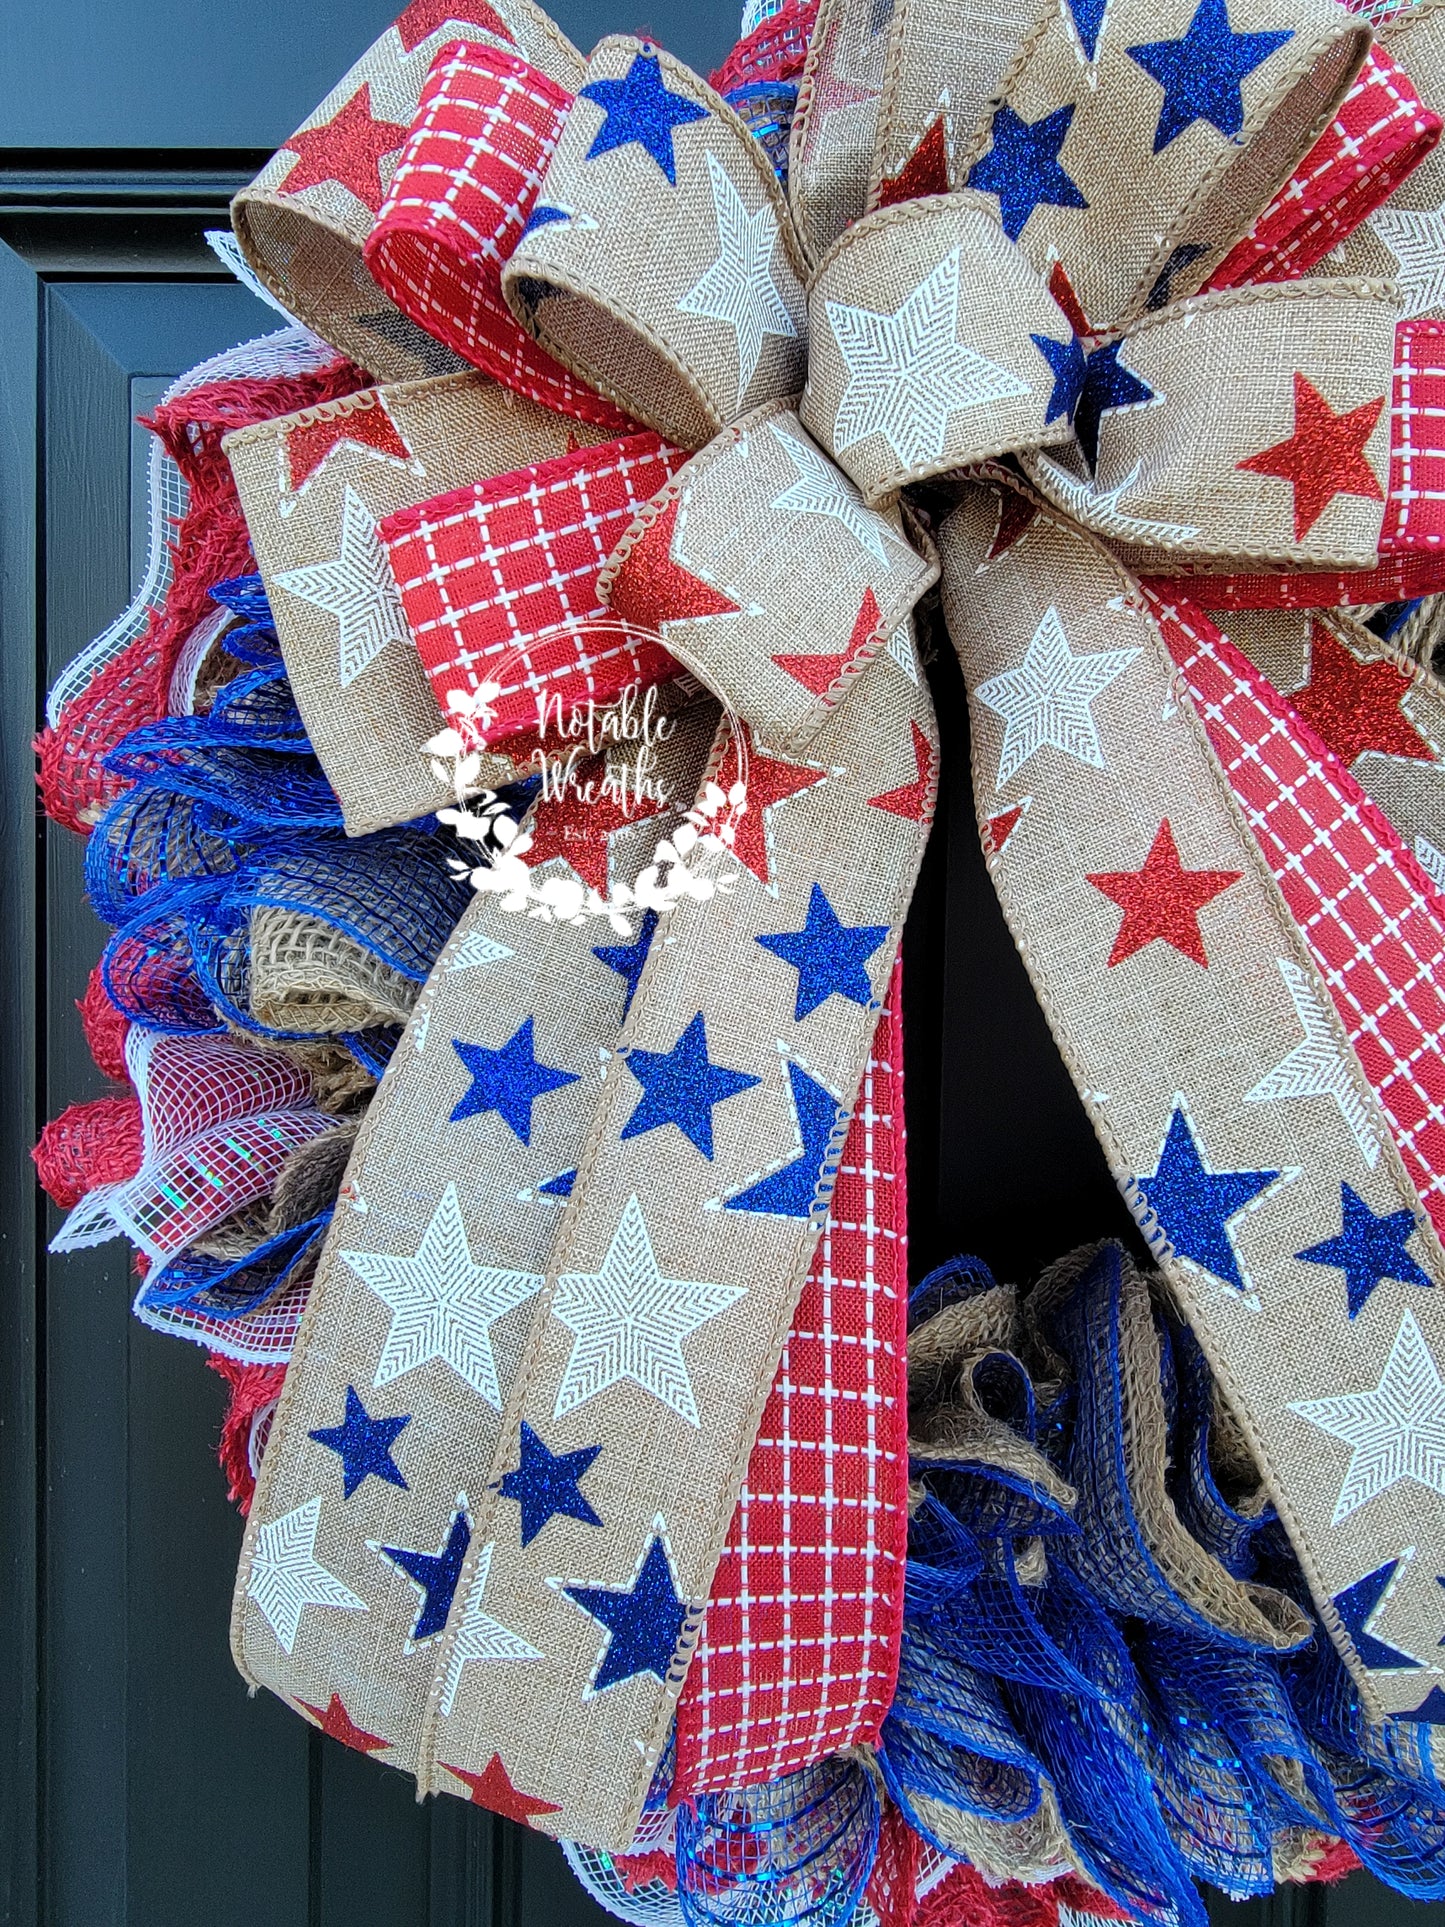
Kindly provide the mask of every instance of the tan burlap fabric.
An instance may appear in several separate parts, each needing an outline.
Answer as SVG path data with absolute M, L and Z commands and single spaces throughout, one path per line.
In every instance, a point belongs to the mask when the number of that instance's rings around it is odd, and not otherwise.
M 1148 402 L 1107 412 L 1100 429 L 1097 472 L 1091 477 L 1078 450 L 1023 458 L 1030 477 L 1057 505 L 1107 539 L 1124 560 L 1141 573 L 1181 574 L 1208 569 L 1234 570 L 1253 557 L 1277 567 L 1365 569 L 1375 564 L 1389 476 L 1391 421 L 1387 370 L 1392 366 L 1397 306 L 1389 283 L 1312 278 L 1193 297 L 1142 318 L 1124 334 L 1126 367 L 1152 391 Z M 1297 380 L 1311 377 L 1336 413 L 1375 404 L 1379 412 L 1362 452 L 1379 494 L 1339 493 L 1303 531 L 1296 524 L 1296 497 L 1291 482 L 1242 465 L 1289 439 L 1297 430 Z
M 439 48 L 457 37 L 511 48 L 570 91 L 580 82 L 583 60 L 552 21 L 529 0 L 491 0 L 475 10 L 459 0 L 455 17 L 426 22 L 420 34 L 409 28 L 407 14 L 386 30 L 319 105 L 298 133 L 306 138 L 284 145 L 232 205 L 232 221 L 241 247 L 262 281 L 290 312 L 383 381 L 404 381 L 460 368 L 461 362 L 398 310 L 368 272 L 361 251 L 381 205 L 417 110 L 424 81 Z M 506 41 L 470 16 L 503 21 L 510 37 Z
M 737 612 L 724 621 L 696 625 L 689 635 L 688 666 L 736 715 L 766 732 L 770 742 L 786 754 L 805 753 L 822 723 L 906 619 L 924 591 L 937 579 L 937 564 L 919 554 L 892 520 L 868 508 L 812 440 L 796 414 L 783 403 L 769 403 L 719 435 L 647 507 L 613 553 L 599 581 L 606 600 L 640 538 L 671 510 L 676 512 L 671 554 L 680 565 L 706 556 L 706 581 L 725 585 Z M 759 545 L 756 530 L 766 524 L 775 540 Z
M 562 1204 L 541 1189 L 576 1163 L 618 1035 L 624 992 L 618 973 L 594 954 L 607 926 L 547 923 L 503 912 L 495 898 L 477 897 L 452 936 L 419 998 L 381 1089 L 366 1115 L 317 1274 L 257 1485 L 236 1591 L 232 1646 L 243 1674 L 299 1706 L 326 1709 L 335 1692 L 359 1727 L 385 1741 L 385 1761 L 414 1772 L 424 1708 L 434 1685 L 447 1703 L 451 1687 L 434 1632 L 417 1639 L 419 1590 L 382 1547 L 440 1553 L 458 1516 L 481 1525 L 503 1403 L 523 1355 Z M 500 1048 L 531 1018 L 535 1058 L 573 1078 L 537 1101 L 527 1144 L 497 1111 L 457 1116 L 471 1084 L 458 1044 Z M 374 1478 L 344 1498 L 335 1455 L 310 1434 L 342 1422 L 347 1386 L 356 1388 L 370 1416 L 408 1415 L 395 1452 L 405 1487 Z M 662 768 L 689 801 L 714 734 L 716 709 L 705 701 L 681 720 Z M 296 1534 L 333 1585 L 300 1568 L 309 1600 L 288 1618 L 286 1576 Z M 485 1569 L 455 1593 L 463 1637 L 485 1633 Z M 530 1663 L 524 1642 L 500 1629 L 471 1656 L 515 1665 Z M 659 833 L 655 818 L 628 832 L 638 866 Z
M 420 664 L 377 525 L 385 516 L 438 494 L 606 439 L 602 430 L 565 420 L 478 374 L 466 373 L 376 389 L 235 432 L 225 442 L 298 707 L 313 745 L 341 802 L 348 834 L 358 835 L 423 815 L 449 799 L 421 746 L 443 726 L 443 717 Z M 508 758 L 489 758 L 481 779 L 504 783 L 517 774 Z
M 1068 420 L 1045 421 L 1054 382 L 1032 334 L 1069 340 L 1069 323 L 1021 252 L 1008 242 L 986 200 L 973 193 L 915 200 L 882 210 L 851 226 L 820 263 L 809 289 L 811 351 L 801 417 L 873 504 L 886 499 L 908 482 L 948 472 L 992 454 L 1066 440 Z
M 1295 694 L 1310 685 L 1320 635 L 1361 665 L 1381 664 L 1406 679 L 1396 700 L 1404 726 L 1397 750 L 1364 749 L 1349 760 L 1351 773 L 1380 808 L 1438 885 L 1445 888 L 1445 778 L 1439 765 L 1445 757 L 1445 686 L 1434 672 L 1395 640 L 1384 641 L 1344 611 L 1264 612 L 1232 612 L 1227 619 L 1228 634 L 1283 694 Z
M 273 1029 L 328 1034 L 356 1031 L 377 1025 L 405 1024 L 421 987 L 326 921 L 291 911 L 261 907 L 252 911 L 250 921 L 250 1005 L 253 1016 Z
M 676 185 L 670 185 L 653 156 L 635 140 L 587 158 L 606 117 L 593 100 L 579 99 L 565 124 L 545 177 L 542 198 L 570 210 L 568 220 L 544 223 L 523 237 L 503 272 L 503 291 L 516 316 L 548 353 L 636 418 L 683 447 L 700 447 L 724 424 L 764 401 L 798 393 L 806 364 L 805 261 L 784 193 L 763 150 L 716 94 L 678 60 L 626 35 L 603 40 L 586 65 L 588 84 L 621 80 L 639 58 L 657 58 L 665 89 L 708 110 L 704 116 L 670 130 Z
M 1350 1450 L 1311 1421 L 1322 1401 L 1376 1387 L 1391 1355 L 1437 1327 L 1436 1294 L 1385 1284 L 1348 1320 L 1341 1290 L 1325 1291 L 1318 1269 L 1293 1257 L 1339 1226 L 1342 1177 L 1377 1214 L 1417 1210 L 1417 1200 L 1309 955 L 1240 817 L 1175 676 L 1159 633 L 1126 573 L 1098 544 L 1046 511 L 991 560 L 1004 490 L 1023 487 L 1000 477 L 971 490 L 941 530 L 945 612 L 970 688 L 976 798 L 981 818 L 1028 798 L 1027 816 L 993 865 L 995 885 L 1050 1024 L 1121 1186 L 1137 1205 L 1164 1269 L 1230 1397 L 1308 1574 L 1317 1603 L 1375 1712 L 1412 1708 L 1421 1697 L 1418 1677 L 1365 1669 L 1329 1598 L 1409 1545 L 1434 1543 L 1445 1526 L 1445 1499 L 1418 1481 L 1396 1481 L 1362 1499 L 1349 1493 Z M 1137 868 L 1166 820 L 1185 867 L 1237 876 L 1198 913 L 1206 968 L 1167 943 L 1150 942 L 1113 967 L 1106 963 L 1120 926 L 1120 908 L 1087 877 Z M 1170 1133 L 1187 1129 L 1207 1171 L 1277 1173 L 1228 1223 L 1239 1287 L 1176 1253 L 1146 1202 Z M 1320 1023 L 1334 1033 L 1340 1095 L 1246 1101 L 1300 1043 L 1300 1019 L 1286 985 L 1312 986 Z M 1438 1636 L 1438 1597 L 1425 1567 L 1402 1573 L 1379 1634 L 1423 1654 Z M 1076 735 L 1040 721 L 1028 695 L 1048 659 L 1058 674 L 1092 678 Z M 1429 1224 L 1418 1216 L 1411 1249 L 1432 1281 L 1445 1282 L 1445 1257 Z
M 789 147 L 789 190 L 800 236 L 811 258 L 820 258 L 846 227 L 865 212 L 888 46 L 888 8 L 878 0 L 821 0 L 801 79 Z

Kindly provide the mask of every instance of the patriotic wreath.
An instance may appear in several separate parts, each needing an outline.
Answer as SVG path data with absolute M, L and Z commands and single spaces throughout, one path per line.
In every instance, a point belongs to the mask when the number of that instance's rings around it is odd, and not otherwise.
M 216 247 L 289 324 L 183 376 L 151 417 L 155 553 L 141 596 L 61 677 L 39 747 L 48 812 L 88 838 L 87 891 L 113 932 L 80 1010 L 95 1059 L 119 1089 L 52 1122 L 35 1154 L 68 1250 L 123 1235 L 135 1246 L 140 1319 L 203 1346 L 232 1389 L 220 1457 L 247 1522 L 231 1630 L 237 1665 L 338 1741 L 563 1841 L 577 1877 L 623 1920 L 1059 1927 L 1083 1916 L 1199 1926 L 1198 1879 L 1238 1897 L 1363 1866 L 1411 1896 L 1445 1895 L 1445 1059 L 1445 691 L 1431 669 L 1445 554 L 1445 0 L 1349 11 L 1328 0 L 791 0 L 758 18 L 708 85 L 648 40 L 610 36 L 585 60 L 529 0 L 414 0 L 246 190 Z M 922 666 L 936 641 L 963 664 L 981 838 L 1007 921 L 1141 1237 L 1084 1248 L 1017 1288 L 963 1257 L 908 1289 L 898 939 L 932 815 L 941 750 Z

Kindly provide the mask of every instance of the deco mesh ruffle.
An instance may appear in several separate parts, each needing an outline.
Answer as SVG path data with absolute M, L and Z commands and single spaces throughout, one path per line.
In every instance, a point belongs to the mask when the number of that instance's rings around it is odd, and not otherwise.
M 414 1 L 235 203 L 244 272 L 305 323 L 183 377 L 153 419 L 153 559 L 140 597 L 56 685 L 40 750 L 46 807 L 87 836 L 86 891 L 113 933 L 81 1010 L 98 1064 L 125 1089 L 57 1118 L 36 1153 L 68 1250 L 122 1235 L 137 1249 L 139 1318 L 204 1345 L 233 1388 L 221 1459 L 248 1521 L 232 1633 L 241 1669 L 343 1744 L 552 1835 L 600 1904 L 630 1921 L 1076 1925 L 1078 1915 L 1202 1927 L 1201 1881 L 1239 1898 L 1360 1865 L 1418 1899 L 1445 1893 L 1433 1549 L 1445 1542 L 1439 1311 L 1445 1155 L 1429 1080 L 1445 1025 L 1445 698 L 1430 667 L 1445 527 L 1445 285 L 1425 243 L 1444 206 L 1445 15 L 1427 5 L 1346 13 L 1319 0 L 1128 0 L 1049 13 L 1022 53 L 986 8 L 763 5 L 710 87 L 652 43 L 612 37 L 585 59 L 530 2 Z M 944 758 L 918 649 L 936 579 L 969 691 L 979 830 L 1006 916 L 1157 1272 L 1114 1243 L 1078 1251 L 1024 1288 L 962 1258 L 907 1292 L 899 937 Z M 667 798 L 619 805 L 620 745 L 587 742 L 584 802 L 536 781 L 549 726 L 627 690 L 661 700 Z M 450 790 L 449 754 L 488 792 L 482 833 Z

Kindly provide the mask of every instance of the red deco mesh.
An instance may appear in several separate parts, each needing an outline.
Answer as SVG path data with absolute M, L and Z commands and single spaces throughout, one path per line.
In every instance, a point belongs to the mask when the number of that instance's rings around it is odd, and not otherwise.
M 228 1383 L 230 1395 L 218 1445 L 219 1462 L 228 1482 L 228 1496 L 244 1515 L 248 1513 L 255 1489 L 255 1437 L 259 1424 L 266 1421 L 280 1394 L 285 1374 L 284 1366 L 243 1363 L 213 1352 L 206 1363 Z
M 175 461 L 190 488 L 189 508 L 176 534 L 174 578 L 162 608 L 153 610 L 144 637 L 106 664 L 81 694 L 65 708 L 57 728 L 46 728 L 37 741 L 42 795 L 47 815 L 84 834 L 125 785 L 102 769 L 102 758 L 131 731 L 166 714 L 170 678 L 179 650 L 195 625 L 215 608 L 208 593 L 218 582 L 254 569 L 248 534 L 221 440 L 233 429 L 349 394 L 370 383 L 365 372 L 340 359 L 318 372 L 260 380 L 221 381 L 200 388 L 158 408 L 147 423 Z
M 424 85 L 416 121 L 363 256 L 375 278 L 405 315 L 468 361 L 511 388 L 561 412 L 613 428 L 628 428 L 630 420 L 542 351 L 516 322 L 501 294 L 501 272 L 532 216 L 539 186 L 573 97 L 520 57 L 482 43 L 453 42 L 441 50 Z
M 134 1095 L 110 1096 L 71 1106 L 46 1124 L 32 1153 L 40 1183 L 55 1204 L 69 1211 L 93 1187 L 127 1180 L 139 1170 L 142 1159 L 142 1123 L 140 1103 Z
M 704 1628 L 678 1704 L 676 1789 L 681 1796 L 758 1784 L 850 1745 L 873 1742 L 893 1694 L 902 1621 L 907 1468 L 904 1360 L 907 1287 L 905 1166 L 900 979 L 896 970 L 847 1136 L 833 1202 L 767 1402 L 726 1546 L 714 1577 Z
M 786 0 L 786 4 L 735 46 L 722 66 L 709 76 L 711 86 L 721 95 L 741 86 L 769 81 L 796 81 L 801 74 L 818 11 L 817 0 Z
M 676 663 L 657 640 L 610 619 L 596 588 L 600 570 L 642 504 L 661 489 L 686 456 L 651 433 L 639 433 L 461 489 L 389 516 L 379 525 L 415 644 L 444 714 L 452 691 L 471 694 L 487 681 L 499 686 L 477 733 L 490 744 L 538 727 L 538 698 L 556 694 L 566 703 L 615 701 L 627 687 L 676 674 Z
M 106 1075 L 118 1081 L 130 1082 L 125 1052 L 125 1044 L 131 1021 L 112 1003 L 105 990 L 101 966 L 98 962 L 91 972 L 84 995 L 76 1003 L 86 1041 L 96 1066 Z

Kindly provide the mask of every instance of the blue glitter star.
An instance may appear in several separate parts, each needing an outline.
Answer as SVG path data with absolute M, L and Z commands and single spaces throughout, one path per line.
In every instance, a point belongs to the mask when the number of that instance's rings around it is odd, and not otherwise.
M 383 1545 L 378 1549 L 408 1576 L 421 1592 L 422 1602 L 410 1636 L 413 1642 L 419 1642 L 442 1630 L 445 1626 L 471 1538 L 471 1527 L 465 1509 L 459 1506 L 452 1519 L 447 1537 L 435 1554 Z
M 647 910 L 636 938 L 631 945 L 610 945 L 594 947 L 593 954 L 605 965 L 619 974 L 626 984 L 626 995 L 622 1014 L 625 1019 L 630 1009 L 659 919 L 656 910 Z
M 520 239 L 524 239 L 533 232 L 549 225 L 564 222 L 571 218 L 570 211 L 559 207 L 537 203 L 534 207 L 525 224 Z
M 540 1194 L 552 1197 L 565 1198 L 570 1197 L 577 1175 L 577 1169 L 573 1168 L 539 1184 L 536 1188 Z
M 889 926 L 842 926 L 820 885 L 813 884 L 806 921 L 802 931 L 757 936 L 756 942 L 799 972 L 794 1019 L 799 1022 L 833 995 L 838 994 L 866 1008 L 873 1002 L 873 990 L 864 965 L 889 935 Z
M 1182 1106 L 1176 1104 L 1155 1174 L 1134 1181 L 1176 1253 L 1242 1291 L 1245 1284 L 1227 1227 L 1232 1218 L 1280 1176 L 1278 1171 L 1215 1172 L 1206 1166 Z
M 789 1061 L 788 1068 L 795 1124 L 802 1144 L 800 1155 L 781 1169 L 753 1183 L 725 1201 L 726 1208 L 806 1218 L 811 1215 L 817 1202 L 831 1190 L 846 1112 L 823 1086 L 804 1072 L 798 1065 Z
M 453 1040 L 453 1047 L 473 1079 L 470 1088 L 451 1113 L 450 1121 L 458 1121 L 495 1110 L 524 1145 L 530 1144 L 532 1104 L 537 1097 L 577 1081 L 577 1075 L 537 1062 L 534 1053 L 534 1020 L 529 1016 L 507 1043 L 498 1050 Z
M 391 1448 L 400 1433 L 410 1421 L 410 1415 L 372 1419 L 366 1410 L 353 1386 L 347 1385 L 345 1415 L 341 1425 L 310 1431 L 309 1437 L 339 1455 L 342 1462 L 344 1499 L 349 1499 L 370 1474 L 405 1490 L 410 1488 L 393 1460 Z
M 629 1589 L 567 1585 L 563 1590 L 579 1606 L 608 1630 L 590 1690 L 593 1694 L 645 1672 L 665 1681 L 689 1610 L 685 1602 L 678 1597 L 662 1538 L 653 1536 L 639 1571 Z
M 1080 42 L 1087 59 L 1092 62 L 1096 56 L 1098 38 L 1106 10 L 1107 0 L 1069 0 L 1069 7 Z
M 1435 1684 L 1417 1708 L 1390 1717 L 1408 1723 L 1424 1723 L 1445 1725 L 1445 1694 L 1439 1686 Z
M 1026 122 L 1006 104 L 998 107 L 993 121 L 991 149 L 970 169 L 966 185 L 998 197 L 1002 224 L 1008 237 L 1015 242 L 1038 204 L 1084 209 L 1089 203 L 1057 159 L 1075 110 L 1071 103 L 1032 123 Z
M 1063 415 L 1072 422 L 1085 384 L 1088 362 L 1078 337 L 1072 335 L 1066 344 L 1040 334 L 1031 334 L 1031 340 L 1048 362 L 1053 375 L 1054 384 L 1046 414 L 1046 425 Z
M 1205 120 L 1227 138 L 1240 135 L 1245 117 L 1240 83 L 1294 35 L 1290 29 L 1254 33 L 1231 31 L 1226 0 L 1200 0 L 1187 32 L 1181 38 L 1137 45 L 1125 51 L 1165 90 L 1154 140 L 1155 154 L 1196 121 Z
M 1381 1603 L 1399 1565 L 1399 1559 L 1392 1559 L 1332 1597 L 1332 1602 L 1363 1663 L 1370 1668 L 1417 1669 L 1420 1663 L 1407 1654 L 1374 1637 L 1367 1629 L 1368 1622 Z
M 704 1015 L 700 1011 L 690 1022 L 670 1052 L 655 1052 L 634 1048 L 625 1053 L 624 1060 L 644 1093 L 620 1134 L 623 1139 L 634 1137 L 672 1122 L 708 1160 L 713 1157 L 712 1107 L 758 1084 L 759 1078 L 709 1062 Z
M 626 77 L 620 80 L 599 80 L 581 88 L 581 96 L 602 108 L 605 118 L 585 157 L 590 161 L 611 150 L 636 142 L 643 147 L 659 167 L 671 185 L 676 185 L 676 166 L 672 130 L 706 117 L 707 109 L 684 96 L 670 92 L 663 83 L 659 61 L 654 53 L 642 52 L 635 57 Z
M 604 1523 L 580 1490 L 579 1482 L 602 1451 L 601 1444 L 553 1455 L 529 1423 L 521 1422 L 519 1467 L 503 1476 L 498 1487 L 502 1497 L 518 1502 L 521 1515 L 521 1545 L 526 1546 L 539 1534 L 553 1516 L 564 1516 L 598 1528 Z
M 1086 358 L 1086 370 L 1074 417 L 1075 432 L 1091 473 L 1096 471 L 1101 418 L 1104 412 L 1137 405 L 1154 399 L 1156 393 L 1141 379 L 1119 363 L 1118 356 L 1124 343 L 1118 341 L 1092 351 Z
M 1341 1184 L 1341 1233 L 1295 1253 L 1296 1258 L 1307 1263 L 1339 1268 L 1345 1275 L 1349 1318 L 1353 1319 L 1383 1279 L 1430 1288 L 1432 1281 L 1407 1250 L 1408 1242 L 1418 1225 L 1413 1211 L 1403 1209 L 1377 1217 L 1347 1182 Z

